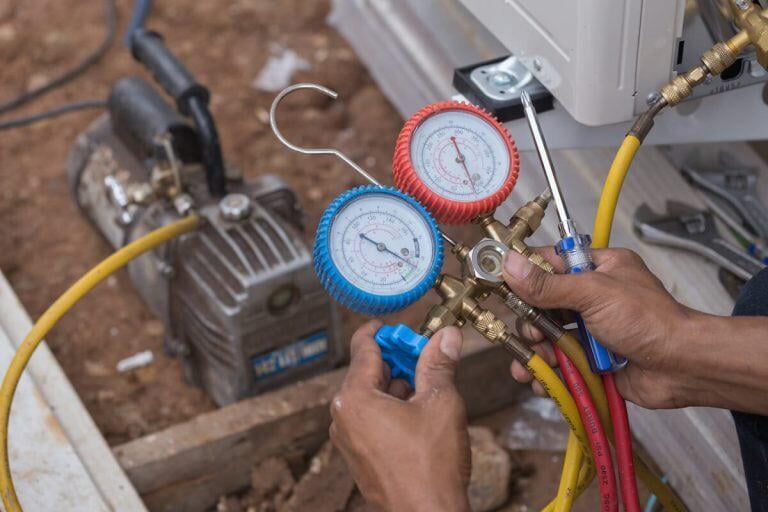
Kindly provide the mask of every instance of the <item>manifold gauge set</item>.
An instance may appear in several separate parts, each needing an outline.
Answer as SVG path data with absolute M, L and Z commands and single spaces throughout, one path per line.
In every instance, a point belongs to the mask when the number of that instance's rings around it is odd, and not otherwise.
M 539 226 L 551 197 L 547 191 L 521 207 L 506 224 L 494 218 L 494 211 L 511 193 L 519 174 L 519 156 L 515 143 L 503 125 L 485 111 L 468 103 L 453 101 L 435 103 L 420 110 L 406 122 L 397 139 L 393 160 L 393 187 L 386 187 L 337 149 L 302 148 L 287 141 L 277 126 L 276 111 L 283 97 L 299 89 L 312 89 L 336 98 L 336 93 L 316 84 L 296 84 L 282 91 L 274 100 L 271 112 L 272 128 L 279 140 L 291 149 L 306 154 L 336 155 L 372 184 L 348 190 L 333 200 L 319 221 L 313 256 L 315 270 L 325 290 L 338 302 L 357 313 L 375 316 L 390 314 L 406 308 L 434 289 L 443 301 L 432 307 L 417 332 L 404 325 L 384 326 L 375 337 L 394 375 L 412 381 L 416 358 L 429 337 L 443 327 L 470 324 L 491 341 L 500 343 L 514 353 L 528 352 L 493 313 L 480 304 L 494 293 L 514 312 L 528 320 L 545 316 L 515 296 L 500 276 L 506 251 L 515 250 L 551 273 L 552 267 L 523 243 Z M 456 241 L 440 231 L 439 224 L 465 224 L 471 222 L 482 230 L 483 238 L 471 247 Z M 443 273 L 444 247 L 461 262 L 463 271 L 460 277 Z
M 344 193 L 334 200 L 325 212 L 319 224 L 314 251 L 315 268 L 322 283 L 333 298 L 350 309 L 368 315 L 384 315 L 398 311 L 412 304 L 429 291 L 439 277 L 443 260 L 443 242 L 438 223 L 459 224 L 468 222 L 481 214 L 491 212 L 510 194 L 518 175 L 518 155 L 514 142 L 504 127 L 482 109 L 460 102 L 441 102 L 423 108 L 406 123 L 397 140 L 393 170 L 396 189 L 376 185 L 360 187 Z

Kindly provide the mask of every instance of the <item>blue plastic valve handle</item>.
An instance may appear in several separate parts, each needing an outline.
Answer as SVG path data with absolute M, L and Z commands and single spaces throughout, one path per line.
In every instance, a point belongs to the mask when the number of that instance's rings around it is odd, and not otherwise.
M 428 338 L 417 333 L 404 324 L 399 324 L 395 326 L 384 325 L 377 332 L 374 337 L 381 350 L 383 360 L 390 366 L 392 379 L 404 379 L 414 388 L 415 368 L 421 351 L 428 342 Z
M 591 369 L 595 373 L 604 373 L 616 371 L 626 366 L 628 360 L 608 350 L 588 331 L 581 315 L 576 314 L 576 320 L 581 341 L 587 354 Z M 556 246 L 556 252 L 564 261 L 567 274 L 575 273 L 590 272 L 595 269 L 591 256 L 591 236 L 583 234 L 566 237 L 560 240 Z

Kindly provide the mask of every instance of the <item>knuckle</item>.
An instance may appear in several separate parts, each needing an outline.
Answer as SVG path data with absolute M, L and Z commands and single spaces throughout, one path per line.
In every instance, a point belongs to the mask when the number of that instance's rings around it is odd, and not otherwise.
M 332 398 L 330 408 L 330 412 L 332 417 L 334 421 L 337 421 L 343 417 L 344 408 L 347 403 L 347 398 L 346 400 L 347 393 L 342 391 L 338 393 Z
M 626 248 L 616 248 L 615 251 L 615 257 L 618 262 L 624 265 L 635 265 L 639 264 L 643 262 L 642 258 L 634 251 Z

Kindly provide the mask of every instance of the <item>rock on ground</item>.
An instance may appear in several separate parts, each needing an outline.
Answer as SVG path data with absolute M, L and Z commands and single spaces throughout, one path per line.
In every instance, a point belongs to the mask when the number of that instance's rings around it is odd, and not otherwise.
M 471 509 L 475 512 L 483 512 L 492 510 L 499 507 L 505 503 L 509 496 L 510 478 L 512 466 L 510 456 L 495 440 L 492 431 L 485 427 L 479 427 L 471 426 L 469 430 L 470 437 L 472 466 L 471 479 L 468 492 Z
M 339 452 L 333 446 L 328 440 L 310 462 L 309 469 L 295 487 L 292 496 L 280 510 L 282 512 L 301 512 L 305 511 L 322 512 L 344 512 L 355 487 L 354 482 L 348 472 L 346 465 Z

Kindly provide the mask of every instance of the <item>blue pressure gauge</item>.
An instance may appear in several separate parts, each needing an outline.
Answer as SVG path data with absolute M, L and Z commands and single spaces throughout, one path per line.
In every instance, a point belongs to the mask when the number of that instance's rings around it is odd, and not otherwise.
M 384 315 L 398 311 L 414 303 L 432 287 L 439 275 L 443 260 L 442 239 L 436 222 L 423 206 L 412 198 L 395 189 L 376 186 L 365 186 L 353 189 L 338 196 L 327 208 L 320 220 L 315 241 L 314 258 L 315 271 L 327 292 L 336 300 L 353 311 L 372 316 Z

